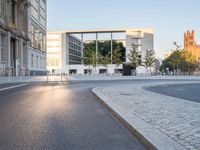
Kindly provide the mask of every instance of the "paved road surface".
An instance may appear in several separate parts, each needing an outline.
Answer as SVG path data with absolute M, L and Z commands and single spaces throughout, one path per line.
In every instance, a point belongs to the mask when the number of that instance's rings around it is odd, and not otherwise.
M 145 82 L 161 82 L 158 80 L 135 80 L 131 81 L 73 81 L 62 83 L 57 82 L 53 83 L 29 83 L 29 85 L 4 91 L 0 91 L 0 150 L 33 150 L 44 149 L 52 150 L 56 149 L 57 150 L 141 150 L 145 149 L 144 147 L 110 112 L 101 105 L 96 97 L 90 91 L 92 87 L 109 85 L 122 83 L 126 84 L 135 84 Z M 14 86 L 17 84 L 11 84 L 9 85 L 5 84 L 0 86 L 0 89 L 9 87 L 10 86 Z M 196 85 L 198 89 L 199 89 L 200 85 Z M 175 86 L 173 90 L 177 88 Z
M 144 147 L 114 116 L 101 105 L 97 99 L 90 91 L 92 84 L 82 83 L 75 83 L 53 83 L 31 84 L 26 86 L 8 90 L 0 91 L 0 150 L 27 150 L 31 149 L 44 150 L 46 149 L 51 150 L 144 150 Z M 1 85 L 0 88 L 5 87 L 5 85 Z
M 176 97 L 187 100 L 191 101 L 200 102 L 200 84 L 185 84 L 181 85 L 170 85 L 158 86 L 150 88 L 147 88 L 148 90 L 158 93 L 164 94 L 170 96 Z

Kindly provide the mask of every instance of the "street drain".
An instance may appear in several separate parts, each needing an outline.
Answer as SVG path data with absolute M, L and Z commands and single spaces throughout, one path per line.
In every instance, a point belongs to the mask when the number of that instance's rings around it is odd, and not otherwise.
M 125 96 L 131 96 L 136 94 L 128 93 L 120 93 L 120 95 Z

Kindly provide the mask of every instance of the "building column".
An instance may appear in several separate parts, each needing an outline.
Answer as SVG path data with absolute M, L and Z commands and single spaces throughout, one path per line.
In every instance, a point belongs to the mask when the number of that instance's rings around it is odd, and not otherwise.
M 11 39 L 10 32 L 7 32 L 7 40 L 6 38 L 7 44 L 7 51 L 8 49 L 7 54 L 7 64 L 8 72 L 8 76 L 11 76 Z
M 2 38 L 3 38 L 1 34 L 0 35 L 0 64 L 2 60 L 2 54 L 3 56 L 2 49 L 3 43 L 2 42 Z
M 83 61 L 84 55 L 84 45 L 83 32 L 81 35 L 81 53 L 82 57 L 81 55 L 82 59 L 82 64 L 85 62 Z
M 24 57 L 23 59 L 24 55 L 23 52 L 24 54 L 23 50 L 24 52 L 24 46 L 23 39 L 20 39 L 19 42 L 19 60 L 20 68 L 19 66 L 20 71 L 20 75 L 23 75 L 24 65 L 23 67 Z
M 98 60 L 98 38 L 98 33 L 96 33 L 96 61 L 97 59 Z M 97 60 L 97 63 L 98 65 L 98 63 L 99 62 Z
M 3 75 L 4 71 L 4 62 L 2 60 L 3 51 L 2 53 L 3 46 L 2 39 L 3 38 L 1 34 L 0 35 L 0 76 Z
M 15 40 L 15 49 L 14 47 L 15 51 L 15 58 L 16 56 L 15 60 L 12 61 L 15 61 L 15 75 L 18 76 L 19 76 L 20 66 L 20 40 L 18 39 L 19 40 Z
M 113 64 L 113 33 L 111 31 L 111 64 Z
M 22 61 L 23 65 L 22 63 L 24 75 L 29 75 L 28 71 L 29 67 L 28 66 L 29 64 L 28 63 L 32 64 L 31 63 L 31 56 L 29 59 L 28 52 L 29 54 L 28 50 L 29 52 L 28 46 L 30 43 L 26 41 L 24 41 L 23 44 L 22 52 L 23 58 L 23 63 Z

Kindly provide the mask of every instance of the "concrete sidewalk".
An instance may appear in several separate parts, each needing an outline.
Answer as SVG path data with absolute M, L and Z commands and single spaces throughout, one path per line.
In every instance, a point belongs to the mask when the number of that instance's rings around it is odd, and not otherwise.
M 117 75 L 110 76 L 112 75 L 107 76 L 103 75 L 100 75 L 96 76 L 98 75 L 84 76 L 80 76 L 76 75 L 78 76 L 68 76 L 69 80 L 162 80 L 160 79 L 165 80 L 200 80 L 200 76 L 118 76 L 120 75 L 116 76 Z
M 200 103 L 193 102 L 184 100 L 147 91 L 143 87 L 151 86 L 155 86 L 159 84 L 152 85 L 146 84 L 138 84 L 132 85 L 123 85 L 106 87 L 102 87 L 96 88 L 92 90 L 113 113 L 115 115 L 136 135 L 139 139 L 151 149 L 168 150 L 200 150 Z M 171 84 L 197 83 L 197 81 L 182 81 L 170 83 Z M 169 84 L 168 82 L 165 82 L 158 85 Z

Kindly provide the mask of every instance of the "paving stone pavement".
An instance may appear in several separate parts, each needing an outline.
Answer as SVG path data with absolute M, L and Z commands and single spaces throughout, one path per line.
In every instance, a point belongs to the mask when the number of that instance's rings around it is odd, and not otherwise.
M 98 88 L 98 93 L 101 93 L 110 100 L 116 103 L 131 113 L 133 113 L 142 119 L 146 122 L 153 126 L 184 147 L 189 150 L 200 150 L 200 103 L 189 101 L 184 100 L 177 98 L 151 92 L 142 88 L 145 86 L 151 86 L 153 85 L 141 84 L 135 85 L 123 85 L 107 87 Z M 188 83 L 188 82 L 176 82 L 180 84 Z

